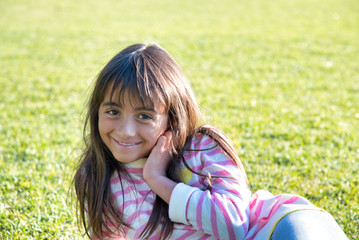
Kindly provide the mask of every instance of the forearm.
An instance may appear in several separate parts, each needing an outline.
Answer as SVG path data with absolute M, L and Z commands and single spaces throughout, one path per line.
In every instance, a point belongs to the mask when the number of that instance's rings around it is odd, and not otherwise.
M 145 179 L 146 182 L 152 190 L 154 192 L 159 196 L 166 202 L 169 203 L 173 189 L 174 189 L 177 183 L 173 181 L 167 177 L 163 175 L 149 175 L 151 176 L 146 176 Z
M 241 189 L 237 188 L 230 191 L 222 190 L 216 191 L 202 190 L 196 187 L 190 186 L 180 182 L 173 191 L 170 204 L 169 205 L 169 216 L 172 221 L 190 225 L 202 232 L 213 236 L 218 239 L 243 239 L 248 230 L 249 222 L 249 204 L 250 194 L 249 190 L 245 188 Z

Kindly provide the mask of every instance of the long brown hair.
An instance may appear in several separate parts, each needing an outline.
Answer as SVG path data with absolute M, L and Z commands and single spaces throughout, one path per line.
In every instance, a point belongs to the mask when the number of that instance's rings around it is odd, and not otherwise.
M 120 90 L 120 101 L 122 101 L 124 91 L 130 91 L 132 100 L 140 100 L 146 106 L 154 104 L 152 99 L 157 98 L 166 108 L 169 118 L 169 124 L 173 133 L 172 151 L 173 155 L 167 171 L 167 176 L 175 182 L 180 182 L 179 167 L 182 157 L 182 152 L 186 143 L 194 134 L 199 133 L 211 136 L 242 169 L 240 162 L 232 146 L 226 138 L 214 128 L 204 126 L 198 127 L 200 112 L 189 83 L 175 60 L 162 48 L 155 44 L 144 45 L 139 43 L 126 48 L 112 58 L 99 74 L 88 103 L 88 109 L 83 132 L 84 136 L 85 148 L 73 180 L 77 197 L 79 219 L 83 226 L 87 235 L 92 238 L 91 234 L 101 239 L 105 235 L 111 234 L 112 230 L 105 223 L 110 222 L 119 232 L 124 232 L 124 227 L 130 227 L 123 218 L 123 209 L 117 210 L 111 203 L 110 178 L 115 171 L 119 172 L 120 182 L 123 175 L 129 176 L 124 166 L 115 159 L 100 137 L 98 126 L 98 110 L 104 98 L 106 90 L 112 85 L 111 96 L 116 89 Z M 173 224 L 168 217 L 168 204 L 156 195 L 155 203 L 148 223 L 140 236 L 147 239 L 161 224 L 161 239 L 169 238 L 173 230 Z

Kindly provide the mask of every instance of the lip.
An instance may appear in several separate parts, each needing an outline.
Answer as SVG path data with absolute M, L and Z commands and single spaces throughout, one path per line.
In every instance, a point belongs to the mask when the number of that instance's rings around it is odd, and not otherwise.
M 129 142 L 122 142 L 117 140 L 113 138 L 113 139 L 117 145 L 125 148 L 129 148 L 137 146 L 140 144 L 141 144 L 141 142 L 137 142 L 133 143 Z

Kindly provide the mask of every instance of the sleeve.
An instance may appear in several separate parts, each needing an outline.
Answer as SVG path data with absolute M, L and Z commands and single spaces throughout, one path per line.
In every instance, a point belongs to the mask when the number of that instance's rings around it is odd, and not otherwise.
M 196 171 L 206 175 L 209 173 L 212 177 L 212 190 L 202 190 L 205 186 L 203 179 L 199 175 L 197 184 L 191 184 L 192 186 L 181 183 L 177 184 L 172 193 L 169 205 L 169 216 L 172 221 L 181 223 L 191 225 L 196 229 L 207 234 L 209 234 L 219 239 L 243 239 L 248 231 L 249 219 L 249 203 L 251 194 L 246 184 L 242 181 L 241 171 L 235 163 L 230 159 L 219 146 L 202 151 L 198 151 L 194 161 L 200 162 L 200 166 L 193 166 Z M 216 176 L 222 176 L 217 178 Z

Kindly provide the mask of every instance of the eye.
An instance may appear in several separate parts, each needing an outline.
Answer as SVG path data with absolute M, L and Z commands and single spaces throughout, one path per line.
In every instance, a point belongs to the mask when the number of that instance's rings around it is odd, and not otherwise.
M 119 111 L 118 111 L 114 109 L 109 109 L 111 110 L 106 111 L 106 113 L 112 116 L 118 116 L 119 115 Z
M 152 118 L 152 116 L 148 114 L 144 113 L 143 113 L 139 115 L 139 119 L 144 120 L 151 120 Z

